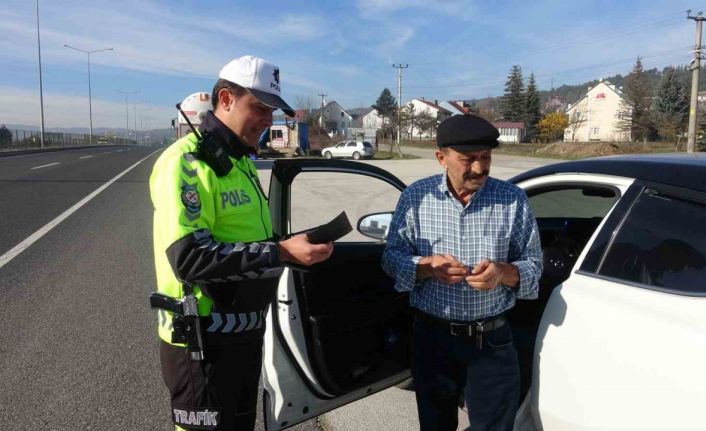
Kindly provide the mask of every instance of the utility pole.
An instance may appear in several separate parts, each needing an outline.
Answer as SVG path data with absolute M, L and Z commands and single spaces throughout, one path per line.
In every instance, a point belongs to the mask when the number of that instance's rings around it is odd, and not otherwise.
M 400 145 L 401 127 L 401 109 L 402 87 L 402 69 L 408 68 L 408 64 L 403 65 L 401 64 L 397 65 L 393 64 L 393 68 L 399 69 L 398 70 L 398 120 L 397 137 L 396 141 L 398 152 L 401 158 L 403 158 Z
M 322 130 L 324 129 L 324 99 L 327 95 L 326 93 L 322 93 L 318 95 L 321 97 L 321 102 L 320 115 L 319 124 Z
M 40 127 L 40 138 L 41 148 L 44 148 L 45 143 L 44 120 L 43 93 L 42 76 L 41 53 L 40 35 L 39 22 L 39 0 L 36 0 L 37 33 L 38 55 L 39 82 L 40 98 L 40 121 L 41 119 Z
M 692 71 L 692 82 L 690 106 L 689 117 L 688 138 L 687 143 L 687 152 L 693 153 L 695 149 L 696 123 L 698 106 L 698 86 L 702 46 L 701 44 L 702 30 L 702 24 L 705 19 L 701 10 L 696 16 L 691 16 L 691 10 L 687 10 L 687 19 L 693 19 L 696 23 L 696 42 L 694 52 L 694 58 L 691 63 L 690 68 Z

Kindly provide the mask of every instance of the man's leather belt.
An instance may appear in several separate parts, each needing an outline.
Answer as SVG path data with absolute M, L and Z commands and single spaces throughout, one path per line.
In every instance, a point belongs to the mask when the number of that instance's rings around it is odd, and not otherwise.
M 450 334 L 458 336 L 482 336 L 483 333 L 495 330 L 501 327 L 507 323 L 507 320 L 504 314 L 479 321 L 467 322 L 451 322 L 428 314 L 417 310 L 416 317 L 425 321 L 448 329 Z

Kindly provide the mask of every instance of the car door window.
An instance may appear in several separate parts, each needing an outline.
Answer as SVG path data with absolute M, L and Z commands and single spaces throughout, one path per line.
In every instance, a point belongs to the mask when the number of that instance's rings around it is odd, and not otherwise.
M 540 228 L 543 246 L 549 245 L 550 236 L 563 235 L 559 240 L 569 241 L 579 248 L 575 253 L 580 251 L 586 243 L 598 225 L 618 199 L 618 191 L 610 186 L 582 185 L 569 184 L 571 185 L 555 185 L 532 189 L 527 192 L 530 206 Z
M 347 144 L 347 147 L 356 147 L 356 143 L 355 142 L 351 142 Z
M 618 200 L 619 191 L 611 186 L 584 184 L 554 184 L 531 189 L 527 191 L 530 206 L 537 221 L 543 250 L 544 266 L 543 278 L 540 282 L 540 289 L 550 290 L 566 279 L 584 247 L 602 220 Z
M 667 291 L 692 295 L 706 295 L 706 232 L 698 223 L 706 219 L 706 199 L 692 199 L 673 194 L 659 192 L 648 187 L 641 195 L 628 214 L 598 269 L 598 274 Z
M 291 228 L 293 233 L 326 223 L 341 212 L 345 211 L 354 230 L 338 241 L 349 241 L 380 242 L 357 232 L 356 228 L 358 220 L 365 215 L 394 210 L 401 192 L 389 184 L 373 177 L 361 175 L 336 172 L 302 172 L 293 180 L 291 192 Z M 316 207 L 318 211 L 311 211 L 312 206 Z

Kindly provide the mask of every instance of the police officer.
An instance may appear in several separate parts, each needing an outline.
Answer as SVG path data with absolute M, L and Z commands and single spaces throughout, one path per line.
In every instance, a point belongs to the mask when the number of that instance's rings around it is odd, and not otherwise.
M 177 427 L 188 429 L 248 430 L 254 427 L 258 384 L 262 360 L 262 342 L 265 329 L 265 313 L 275 291 L 284 261 L 308 265 L 328 259 L 333 249 L 333 244 L 311 244 L 305 235 L 297 235 L 279 242 L 274 241 L 267 199 L 259 181 L 257 171 L 249 155 L 255 153 L 259 135 L 272 124 L 272 112 L 278 108 L 293 117 L 294 111 L 280 96 L 280 75 L 278 66 L 258 57 L 244 56 L 235 59 L 223 67 L 212 93 L 213 112 L 208 112 L 200 126 L 200 136 L 189 134 L 166 149 L 156 162 L 150 180 L 150 190 L 154 208 L 154 247 L 159 292 L 173 298 L 182 298 L 185 285 L 193 290 L 198 303 L 198 313 L 204 339 L 205 353 L 203 360 L 193 360 L 183 343 L 174 342 L 175 320 L 172 313 L 159 309 L 158 327 L 163 378 L 171 395 L 172 419 Z

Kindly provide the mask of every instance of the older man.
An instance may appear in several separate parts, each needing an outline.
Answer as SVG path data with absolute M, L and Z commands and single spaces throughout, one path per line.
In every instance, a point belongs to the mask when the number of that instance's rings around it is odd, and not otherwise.
M 413 372 L 421 430 L 455 430 L 457 426 L 457 406 L 459 397 L 464 391 L 472 430 L 512 430 L 518 403 L 520 376 L 511 330 L 504 313 L 514 306 L 516 298 L 531 299 L 537 297 L 538 282 L 541 272 L 541 251 L 537 226 L 524 192 L 512 184 L 490 177 L 491 151 L 497 146 L 498 130 L 481 117 L 460 115 L 445 120 L 438 127 L 436 158 L 445 172 L 413 183 L 402 194 L 389 229 L 383 263 L 384 270 L 396 280 L 396 290 L 410 292 L 411 305 L 415 310 L 414 333 Z

